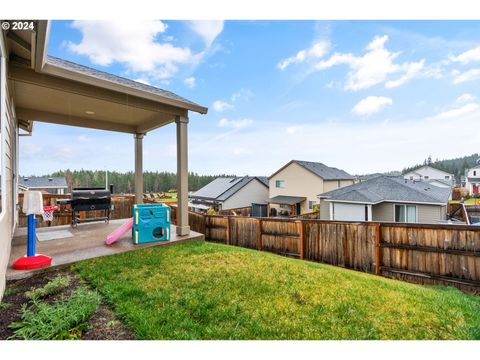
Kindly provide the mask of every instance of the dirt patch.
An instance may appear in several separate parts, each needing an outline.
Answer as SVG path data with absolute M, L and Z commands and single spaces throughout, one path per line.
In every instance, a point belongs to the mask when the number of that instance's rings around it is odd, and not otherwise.
M 6 291 L 0 306 L 0 340 L 4 340 L 13 335 L 13 330 L 8 327 L 12 322 L 21 321 L 21 309 L 23 304 L 28 304 L 29 300 L 25 295 L 26 291 L 41 287 L 57 276 L 69 276 L 71 279 L 70 284 L 57 293 L 49 295 L 41 299 L 43 302 L 52 303 L 62 298 L 67 298 L 71 296 L 79 286 L 88 286 L 79 278 L 78 274 L 72 271 L 68 268 L 57 268 L 57 269 L 35 275 L 26 279 L 9 282 L 7 284 Z M 114 313 L 104 301 L 88 321 L 88 329 L 82 334 L 81 339 L 90 340 L 129 340 L 135 338 L 133 334 Z

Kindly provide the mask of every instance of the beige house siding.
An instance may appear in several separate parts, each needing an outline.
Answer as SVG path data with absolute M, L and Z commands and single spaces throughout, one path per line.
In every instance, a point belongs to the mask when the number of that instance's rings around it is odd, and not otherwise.
M 442 217 L 442 206 L 434 205 L 417 205 L 417 222 L 420 223 L 436 223 L 441 220 L 445 220 L 445 217 Z
M 13 114 L 13 105 L 10 104 L 7 84 L 4 77 L 1 82 L 2 89 L 0 102 L 1 108 L 1 160 L 0 164 L 1 168 L 1 188 L 2 203 L 0 217 L 0 301 L 3 296 L 5 285 L 5 278 L 10 254 L 12 233 L 14 228 L 15 217 L 14 213 L 16 200 L 16 179 L 14 175 L 17 159 L 16 152 L 18 140 L 15 121 Z M 2 77 L 6 76 L 6 60 L 2 57 Z
M 326 201 L 323 199 L 321 199 L 320 202 L 320 219 L 323 220 L 330 220 L 330 202 Z
M 377 204 L 372 206 L 372 221 L 376 221 L 393 222 L 394 220 L 394 204 L 392 203 L 385 202 L 383 203 Z
M 306 201 L 301 203 L 301 213 L 312 212 L 308 207 L 308 201 L 313 201 L 318 204 L 317 195 L 323 191 L 324 180 L 296 163 L 292 163 L 269 179 L 269 197 L 272 198 L 279 195 L 292 196 L 299 196 L 306 197 Z M 285 188 L 276 188 L 276 180 L 285 180 Z
M 326 192 L 338 189 L 339 188 L 347 186 L 354 184 L 354 180 L 326 180 L 328 181 L 324 181 L 324 185 L 323 190 L 322 192 Z
M 253 203 L 266 204 L 269 194 L 269 189 L 257 179 L 254 179 L 233 195 L 225 201 L 224 201 L 222 205 L 222 209 L 225 210 L 245 207 L 249 206 Z

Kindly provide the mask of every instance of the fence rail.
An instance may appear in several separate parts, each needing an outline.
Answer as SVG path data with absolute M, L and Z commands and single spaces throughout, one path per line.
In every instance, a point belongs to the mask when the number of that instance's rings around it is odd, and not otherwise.
M 480 293 L 480 228 L 462 225 L 426 224 L 413 224 L 329 221 L 312 219 L 288 219 L 211 215 L 189 213 L 190 229 L 204 234 L 209 241 L 267 251 L 312 261 L 325 263 L 416 283 L 452 285 L 469 292 Z

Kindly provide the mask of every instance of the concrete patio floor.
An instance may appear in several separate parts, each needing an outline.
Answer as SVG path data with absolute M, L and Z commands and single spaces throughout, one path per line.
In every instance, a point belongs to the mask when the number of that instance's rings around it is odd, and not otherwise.
M 26 240 L 27 229 L 23 228 L 17 229 L 13 238 L 9 264 L 6 275 L 7 281 L 22 279 L 57 266 L 67 265 L 79 261 L 92 258 L 116 254 L 148 247 L 169 245 L 187 241 L 204 240 L 204 235 L 196 232 L 190 231 L 190 235 L 186 236 L 177 236 L 174 225 L 171 226 L 171 240 L 135 245 L 132 243 L 131 232 L 128 232 L 115 243 L 109 246 L 104 245 L 104 241 L 107 235 L 124 223 L 126 219 L 112 220 L 107 225 L 103 222 L 79 224 L 77 228 L 72 228 L 68 225 L 42 228 L 37 228 L 37 233 L 42 233 L 56 231 L 69 231 L 74 235 L 72 237 L 43 241 L 36 241 L 36 250 L 37 254 L 43 254 L 53 257 L 52 265 L 47 267 L 31 270 L 16 270 L 12 268 L 12 263 L 18 258 L 26 254 Z

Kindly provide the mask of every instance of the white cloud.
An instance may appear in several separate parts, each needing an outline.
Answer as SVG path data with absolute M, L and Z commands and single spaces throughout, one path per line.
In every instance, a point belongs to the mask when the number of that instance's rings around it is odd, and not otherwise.
M 254 96 L 253 92 L 249 89 L 243 88 L 237 92 L 233 94 L 232 93 L 231 100 L 233 102 L 237 102 L 235 101 L 242 100 L 247 101 L 252 97 Z
M 196 81 L 195 77 L 191 77 L 184 79 L 184 84 L 189 88 L 194 88 L 196 85 Z
M 201 171 L 205 173 L 214 173 L 219 169 L 226 173 L 243 173 L 269 175 L 293 158 L 323 162 L 327 165 L 343 169 L 352 174 L 359 174 L 400 169 L 422 161 L 428 154 L 440 158 L 452 158 L 478 152 L 478 134 L 480 130 L 480 109 L 458 112 L 454 118 L 445 115 L 438 118 L 431 116 L 427 117 L 385 121 L 341 121 L 330 122 L 320 119 L 314 123 L 289 123 L 300 128 L 295 131 L 286 131 L 285 121 L 271 122 L 263 121 L 255 123 L 255 131 L 244 131 L 232 132 L 210 143 L 205 142 L 206 137 L 211 136 L 211 132 L 206 129 L 202 132 L 197 132 L 189 138 L 192 147 L 191 156 L 192 171 Z M 218 153 L 218 148 L 233 149 L 246 146 L 254 156 L 236 157 L 227 151 Z M 348 144 L 348 148 L 333 153 L 331 149 L 339 149 L 339 143 Z M 467 132 L 458 131 L 459 125 L 470 130 Z M 450 147 L 444 144 L 462 144 L 462 146 Z M 212 158 L 211 153 L 217 154 Z
M 324 70 L 334 66 L 343 64 L 349 66 L 349 70 L 344 87 L 347 90 L 351 90 L 355 91 L 368 88 L 381 83 L 385 83 L 385 87 L 390 88 L 397 87 L 404 84 L 414 78 L 420 76 L 425 63 L 424 59 L 417 62 L 413 62 L 395 63 L 394 61 L 401 54 L 398 52 L 391 52 L 386 49 L 385 45 L 388 40 L 388 35 L 376 36 L 366 47 L 366 53 L 360 57 L 349 53 L 335 53 L 329 58 L 318 62 L 315 66 L 315 70 Z M 399 74 L 400 78 L 393 80 L 389 80 L 389 76 Z
M 477 47 L 472 49 L 471 49 L 460 54 L 456 56 L 450 56 L 449 59 L 454 62 L 458 62 L 464 65 L 468 64 L 468 63 L 476 61 L 480 61 L 480 46 Z
M 437 120 L 443 120 L 448 119 L 457 120 L 461 117 L 469 114 L 473 112 L 479 108 L 479 104 L 474 103 L 470 103 L 460 107 L 448 110 L 441 112 L 436 115 L 432 117 L 432 119 Z
M 234 107 L 232 104 L 219 100 L 216 101 L 215 100 L 212 106 L 214 110 L 218 112 L 222 112 L 226 110 L 233 109 Z
M 220 35 L 223 30 L 224 26 L 224 21 L 195 20 L 197 21 L 189 21 L 189 25 L 193 31 L 197 33 L 204 41 L 206 46 L 210 47 L 219 34 Z
M 362 116 L 367 116 L 378 112 L 386 106 L 394 104 L 392 98 L 377 96 L 368 96 L 357 103 L 352 110 L 354 114 Z
M 224 128 L 228 128 L 239 129 L 247 127 L 253 124 L 253 120 L 249 119 L 231 120 L 226 118 L 222 118 L 219 122 L 219 126 Z
M 471 69 L 464 72 L 459 72 L 461 71 L 455 70 L 451 73 L 454 77 L 453 84 L 457 84 L 469 81 L 480 79 L 480 68 L 474 68 L 476 69 Z
M 134 80 L 134 81 L 142 83 L 146 85 L 151 85 L 147 79 L 143 78 L 138 78 Z
M 284 70 L 292 64 L 297 63 L 301 63 L 308 59 L 317 59 L 323 57 L 327 52 L 330 46 L 329 42 L 321 40 L 322 41 L 315 42 L 310 48 L 298 51 L 296 55 L 286 58 L 280 61 L 277 66 L 280 70 Z
M 166 32 L 167 26 L 161 21 L 156 20 L 148 21 L 120 21 L 74 21 L 71 26 L 82 33 L 82 38 L 79 43 L 67 42 L 68 49 L 77 54 L 88 56 L 91 62 L 97 65 L 108 66 L 116 62 L 125 65 L 129 71 L 136 73 L 143 73 L 147 76 L 158 80 L 167 79 L 175 75 L 180 64 L 196 64 L 203 58 L 203 53 L 194 54 L 189 48 L 177 47 L 169 43 L 160 43 L 156 41 L 157 35 Z
M 409 81 L 417 76 L 424 67 L 425 60 L 423 58 L 422 60 L 418 62 L 406 63 L 402 66 L 405 72 L 399 79 L 395 80 L 390 80 L 385 83 L 385 87 L 388 88 L 394 88 L 402 85 Z
M 457 103 L 465 103 L 470 102 L 475 100 L 477 98 L 473 95 L 468 93 L 465 93 L 458 97 L 456 100 Z

